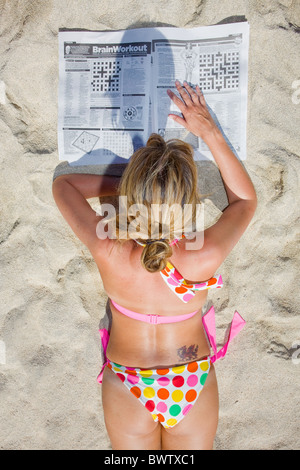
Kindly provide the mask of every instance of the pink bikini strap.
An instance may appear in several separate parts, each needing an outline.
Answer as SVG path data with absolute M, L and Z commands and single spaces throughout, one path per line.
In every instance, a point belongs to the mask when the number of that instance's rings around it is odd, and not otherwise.
M 214 307 L 212 306 L 207 313 L 203 316 L 202 321 L 210 343 L 214 353 L 214 356 L 211 357 L 211 362 L 213 363 L 217 360 L 224 357 L 226 355 L 228 347 L 230 343 L 233 339 L 241 330 L 244 326 L 246 322 L 239 314 L 237 311 L 235 311 L 231 325 L 228 339 L 222 348 L 217 352 L 216 339 L 215 312 Z
M 211 362 L 213 363 L 217 360 L 224 357 L 226 355 L 228 347 L 230 343 L 233 339 L 242 329 L 245 325 L 245 320 L 241 317 L 237 311 L 235 311 L 231 325 L 228 339 L 222 348 L 217 352 L 216 338 L 215 311 L 213 305 L 206 314 L 202 317 L 202 321 L 210 343 L 214 353 L 214 356 L 211 357 Z M 103 373 L 106 366 L 109 362 L 106 355 L 107 347 L 109 339 L 109 333 L 107 329 L 99 329 L 103 350 L 104 358 L 104 362 L 100 373 L 97 379 L 99 383 L 102 383 Z
M 109 333 L 107 329 L 100 329 L 99 331 L 101 339 L 104 357 L 104 361 L 100 374 L 99 374 L 97 379 L 99 383 L 102 383 L 103 376 L 104 370 L 109 361 L 106 356 L 106 352 L 109 339 Z
M 130 318 L 147 323 L 154 324 L 163 324 L 179 322 L 186 320 L 194 316 L 200 310 L 197 310 L 187 314 L 174 316 L 166 316 L 141 314 L 128 309 L 120 305 L 111 299 L 111 302 L 116 309 L 121 313 L 125 315 Z

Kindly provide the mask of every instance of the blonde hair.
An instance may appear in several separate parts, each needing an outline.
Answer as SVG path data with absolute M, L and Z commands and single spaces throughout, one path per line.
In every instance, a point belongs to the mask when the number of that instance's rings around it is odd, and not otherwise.
M 163 138 L 157 134 L 152 134 L 149 138 L 145 147 L 138 149 L 131 158 L 123 174 L 119 187 L 119 196 L 126 196 L 126 220 L 121 222 L 120 211 L 116 217 L 116 237 L 120 241 L 132 238 L 144 246 L 141 258 L 142 265 L 148 272 L 156 272 L 165 268 L 168 260 L 172 255 L 172 248 L 169 243 L 183 235 L 183 225 L 182 210 L 185 205 L 189 205 L 190 211 L 188 215 L 188 221 L 184 219 L 190 226 L 196 227 L 197 206 L 200 202 L 200 196 L 197 189 L 197 168 L 193 158 L 193 148 L 188 144 L 175 138 L 165 142 Z M 140 213 L 138 228 L 135 224 L 135 218 L 132 212 L 132 208 Z M 165 209 L 161 215 L 161 208 Z

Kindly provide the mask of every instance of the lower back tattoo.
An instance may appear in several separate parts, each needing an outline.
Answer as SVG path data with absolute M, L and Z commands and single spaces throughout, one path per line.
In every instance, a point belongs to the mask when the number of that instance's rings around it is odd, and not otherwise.
M 194 344 L 187 347 L 186 345 L 185 345 L 177 350 L 178 357 L 179 357 L 181 361 L 191 361 L 197 359 L 198 347 L 199 346 Z

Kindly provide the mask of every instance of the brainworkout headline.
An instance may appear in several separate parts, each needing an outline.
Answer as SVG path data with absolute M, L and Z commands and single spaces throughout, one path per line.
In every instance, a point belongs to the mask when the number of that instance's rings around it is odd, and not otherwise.
M 75 56 L 76 57 L 89 57 L 115 55 L 141 55 L 143 56 L 151 53 L 151 42 L 122 43 L 124 44 L 90 44 L 65 42 L 64 47 L 65 57 Z
M 116 53 L 126 53 L 143 52 L 147 53 L 148 51 L 148 44 L 137 45 L 137 44 L 133 45 L 132 44 L 128 45 L 114 45 L 102 47 L 94 45 L 92 49 L 93 54 L 97 54 Z

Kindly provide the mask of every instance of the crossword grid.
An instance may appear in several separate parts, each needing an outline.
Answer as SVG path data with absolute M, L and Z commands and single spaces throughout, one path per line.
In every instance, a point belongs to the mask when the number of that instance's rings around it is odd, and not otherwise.
M 239 51 L 231 51 L 229 52 L 207 53 L 202 53 L 199 55 L 200 77 L 200 82 L 199 84 L 202 91 L 226 91 L 239 88 Z
M 72 145 L 73 145 L 86 153 L 90 153 L 99 139 L 99 137 L 89 132 L 83 131 L 76 139 L 73 143 Z
M 120 91 L 120 81 L 121 63 L 119 60 L 111 59 L 107 59 L 103 60 L 98 60 L 93 62 L 92 75 L 92 90 L 102 92 L 111 92 Z
M 104 155 L 110 155 L 110 152 L 113 152 L 119 156 L 124 158 L 128 158 L 133 152 L 133 146 L 132 141 L 128 133 L 120 131 L 121 132 L 107 132 L 103 131 L 102 133 L 106 148 L 103 151 Z

